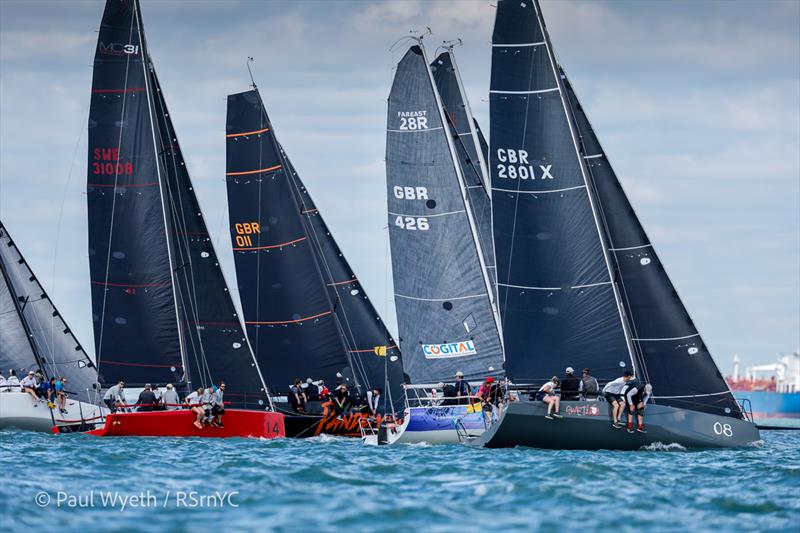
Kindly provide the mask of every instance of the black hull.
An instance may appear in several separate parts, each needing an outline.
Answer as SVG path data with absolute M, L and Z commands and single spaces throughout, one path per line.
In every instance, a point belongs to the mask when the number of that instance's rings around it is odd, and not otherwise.
M 550 449 L 613 450 L 637 450 L 656 443 L 667 445 L 675 443 L 687 448 L 723 448 L 748 446 L 761 440 L 755 423 L 744 420 L 659 405 L 648 405 L 644 421 L 647 434 L 629 433 L 624 429 L 612 428 L 609 405 L 605 402 L 562 402 L 560 409 L 563 419 L 549 420 L 545 418 L 546 406 L 543 402 L 516 402 L 510 404 L 501 417 L 483 435 L 469 441 L 470 445 L 491 448 L 522 446 Z

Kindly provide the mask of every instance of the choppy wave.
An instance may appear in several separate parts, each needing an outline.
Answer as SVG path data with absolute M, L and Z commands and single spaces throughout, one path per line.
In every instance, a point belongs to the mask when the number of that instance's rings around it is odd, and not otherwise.
M 358 439 L 319 437 L 307 440 L 95 438 L 82 435 L 48 435 L 9 431 L 0 433 L 0 455 L 7 482 L 0 484 L 0 509 L 10 511 L 7 520 L 21 530 L 53 525 L 67 531 L 164 531 L 202 529 L 221 523 L 228 529 L 287 531 L 323 530 L 442 531 L 489 528 L 499 531 L 564 530 L 568 524 L 588 530 L 615 531 L 790 530 L 800 521 L 800 467 L 797 456 L 800 432 L 764 432 L 764 445 L 734 450 L 685 451 L 673 444 L 653 445 L 643 452 L 538 450 L 526 448 L 499 450 L 475 449 L 459 445 L 366 446 Z M 110 491 L 127 497 L 147 491 L 158 501 L 155 506 L 135 507 L 103 506 L 96 498 Z M 177 494 L 207 496 L 226 493 L 230 499 L 211 507 L 207 498 L 201 506 L 179 505 Z M 96 495 L 92 508 L 56 504 L 60 496 L 86 497 Z M 41 508 L 36 499 L 41 492 L 51 500 Z

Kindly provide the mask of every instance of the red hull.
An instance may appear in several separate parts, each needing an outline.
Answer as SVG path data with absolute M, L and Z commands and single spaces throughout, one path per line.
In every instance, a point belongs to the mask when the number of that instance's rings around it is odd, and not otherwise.
M 243 437 L 280 438 L 285 437 L 284 417 L 281 413 L 227 409 L 223 420 L 225 428 L 218 428 L 209 426 L 199 430 L 193 423 L 197 416 L 189 410 L 124 413 L 109 414 L 106 418 L 105 426 L 99 429 L 88 431 L 87 434 L 98 436 L 138 436 L 161 437 L 201 437 L 218 438 Z

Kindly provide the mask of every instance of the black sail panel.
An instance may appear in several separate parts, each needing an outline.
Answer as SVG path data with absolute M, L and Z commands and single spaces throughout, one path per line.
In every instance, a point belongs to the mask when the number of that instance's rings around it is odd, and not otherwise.
M 75 337 L 41 285 L 2 223 L 0 221 L 0 366 L 4 371 L 13 367 L 21 378 L 27 371 L 41 369 L 46 377 L 67 378 L 66 390 L 79 401 L 92 402 L 95 398 L 93 391 L 98 378 L 94 364 Z
M 490 101 L 491 127 L 489 166 L 492 184 L 493 218 L 499 301 L 505 343 L 507 372 L 514 380 L 539 382 L 564 371 L 565 366 L 588 366 L 600 380 L 616 377 L 631 360 L 599 228 L 566 111 L 543 28 L 538 20 L 534 2 L 499 1 L 493 36 Z
M 230 226 L 239 292 L 249 339 L 272 390 L 285 392 L 295 378 L 322 378 L 333 384 L 337 373 L 346 374 L 350 369 L 348 356 L 336 322 L 335 309 L 324 284 L 291 182 L 266 112 L 256 90 L 228 96 L 227 125 L 227 184 Z
M 496 299 L 496 274 L 491 223 L 491 202 L 488 189 L 490 184 L 485 165 L 487 153 L 481 143 L 482 137 L 476 120 L 472 117 L 459 78 L 452 49 L 440 54 L 430 66 L 449 122 L 467 193 L 478 234 L 485 265 L 493 291 L 493 299 Z
M 597 197 L 621 292 L 628 315 L 641 376 L 652 384 L 657 403 L 719 414 L 729 414 L 741 418 L 741 410 L 679 297 L 625 193 L 568 79 L 564 76 L 564 82 L 580 136 L 584 155 Z
M 449 128 L 442 121 L 437 96 L 422 49 L 413 45 L 398 64 L 388 103 L 386 164 L 390 238 L 396 309 L 405 371 L 415 383 L 427 383 L 450 379 L 459 370 L 473 378 L 503 373 L 503 351 L 478 247 L 459 180 L 455 159 L 448 142 Z
M 405 380 L 399 348 L 384 324 L 333 237 L 321 214 L 288 157 L 281 147 L 281 152 L 300 203 L 299 207 L 306 229 L 306 233 L 311 240 L 331 300 L 349 353 L 350 364 L 358 382 L 369 388 L 383 387 L 388 369 L 388 383 L 394 393 L 398 395 Z M 388 360 L 375 354 L 375 347 L 386 347 Z
M 151 69 L 150 76 L 158 128 L 156 140 L 164 177 L 167 218 L 175 265 L 175 276 L 178 314 L 183 333 L 186 358 L 192 388 L 226 381 L 226 399 L 234 407 L 261 407 L 267 405 L 268 399 L 260 373 L 234 305 L 188 172 L 155 70 Z
M 170 257 L 165 222 L 158 155 L 155 150 L 150 81 L 146 75 L 145 51 L 137 2 L 109 0 L 106 5 L 100 29 L 95 57 L 89 121 L 87 198 L 89 225 L 89 251 L 95 344 L 101 383 L 108 384 L 123 378 L 133 385 L 149 382 L 179 382 L 185 379 L 177 323 Z

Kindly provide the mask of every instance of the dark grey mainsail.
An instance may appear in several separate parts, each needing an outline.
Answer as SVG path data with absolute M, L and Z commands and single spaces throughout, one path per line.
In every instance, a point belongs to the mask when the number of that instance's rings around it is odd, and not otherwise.
M 446 51 L 440 54 L 430 66 L 453 136 L 453 141 L 475 223 L 486 270 L 489 276 L 493 300 L 496 300 L 496 272 L 491 224 L 491 206 L 489 177 L 486 161 L 488 147 L 481 145 L 482 139 L 478 125 L 472 114 L 462 83 L 452 47 L 448 47 Z
M 721 374 L 660 261 L 652 244 L 637 217 L 569 81 L 562 71 L 562 77 L 579 135 L 581 151 L 587 164 L 590 179 L 598 199 L 598 208 L 600 212 L 623 301 L 630 323 L 633 343 L 641 377 L 654 385 L 657 403 L 718 414 L 729 414 L 741 418 L 741 409 Z
M 235 407 L 265 408 L 268 403 L 266 388 L 232 301 L 191 182 L 146 43 L 138 1 L 107 0 L 96 49 L 89 127 L 89 162 L 87 191 L 89 211 L 89 249 L 96 351 L 102 384 L 109 384 L 123 377 L 131 384 L 174 382 L 182 389 L 226 381 L 226 399 Z
M 40 369 L 47 378 L 67 378 L 67 389 L 75 399 L 86 402 L 92 402 L 96 399 L 94 394 L 97 374 L 94 364 L 63 319 L 34 274 L 4 226 L 0 220 L 0 366 L 3 370 L 14 369 L 20 377 L 29 371 Z
M 492 180 L 493 226 L 497 264 L 499 302 L 505 340 L 507 373 L 517 381 L 541 382 L 571 366 L 588 366 L 600 380 L 611 379 L 632 363 L 621 306 L 619 306 L 598 213 L 588 186 L 584 162 L 576 147 L 575 134 L 553 56 L 534 2 L 502 1 L 498 5 L 492 43 L 490 169 Z
M 472 378 L 503 373 L 503 351 L 498 318 L 492 305 L 491 288 L 471 207 L 466 195 L 463 177 L 449 127 L 423 48 L 419 44 L 411 47 L 398 64 L 388 103 L 386 166 L 390 238 L 396 308 L 404 367 L 412 382 L 423 383 L 450 379 L 459 369 Z

